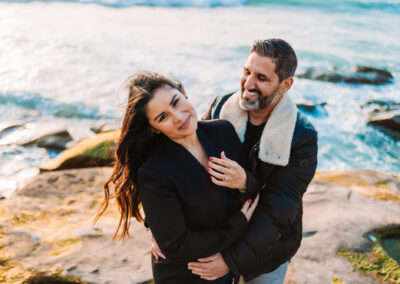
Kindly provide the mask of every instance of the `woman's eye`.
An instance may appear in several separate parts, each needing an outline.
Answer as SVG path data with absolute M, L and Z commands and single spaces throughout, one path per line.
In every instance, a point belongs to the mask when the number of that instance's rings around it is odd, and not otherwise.
M 162 114 L 159 119 L 159 122 L 161 122 L 168 117 L 167 116 L 166 114 Z
M 177 99 L 173 102 L 173 106 L 176 106 L 179 101 L 179 99 Z

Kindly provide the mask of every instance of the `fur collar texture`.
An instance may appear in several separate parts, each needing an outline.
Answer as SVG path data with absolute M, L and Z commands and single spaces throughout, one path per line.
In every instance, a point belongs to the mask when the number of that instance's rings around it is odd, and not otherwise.
M 258 158 L 264 162 L 285 167 L 289 162 L 291 144 L 296 123 L 298 109 L 287 93 L 282 96 L 280 100 L 273 110 L 265 126 L 261 136 L 259 153 Z M 240 93 L 236 91 L 225 103 L 221 109 L 220 118 L 227 120 L 233 125 L 241 141 L 244 142 L 247 123 L 248 119 L 248 115 L 247 111 L 241 109 L 239 105 Z

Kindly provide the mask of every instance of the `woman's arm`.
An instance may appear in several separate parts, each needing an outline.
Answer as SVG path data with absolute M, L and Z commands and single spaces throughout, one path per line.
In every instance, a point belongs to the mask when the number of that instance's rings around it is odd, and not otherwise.
M 201 231 L 192 231 L 187 228 L 182 205 L 175 191 L 171 185 L 159 175 L 146 169 L 140 169 L 138 179 L 138 187 L 146 218 L 155 240 L 162 251 L 169 260 L 183 262 L 188 262 L 203 257 L 208 256 L 228 247 L 241 237 L 247 228 L 248 220 L 244 213 L 240 211 L 237 212 L 218 228 Z M 256 204 L 249 208 L 254 210 Z

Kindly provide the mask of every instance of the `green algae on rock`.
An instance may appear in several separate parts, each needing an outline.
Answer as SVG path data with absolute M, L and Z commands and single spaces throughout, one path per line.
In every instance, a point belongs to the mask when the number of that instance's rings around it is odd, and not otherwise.
M 354 252 L 344 248 L 340 249 L 337 254 L 346 257 L 352 264 L 356 268 L 366 273 L 369 273 L 383 280 L 392 283 L 400 283 L 400 264 L 396 260 L 392 258 L 392 251 L 387 251 L 383 244 L 384 240 L 391 236 L 396 236 L 400 237 L 400 229 L 387 230 L 389 231 L 377 232 L 369 236 L 373 243 L 373 249 L 368 253 Z
M 91 137 L 84 138 L 84 139 L 74 146 L 62 152 L 55 158 L 48 161 L 39 167 L 41 172 L 67 169 L 80 168 L 104 166 L 111 166 L 114 160 L 113 145 L 120 134 L 118 130 L 109 132 L 97 134 Z

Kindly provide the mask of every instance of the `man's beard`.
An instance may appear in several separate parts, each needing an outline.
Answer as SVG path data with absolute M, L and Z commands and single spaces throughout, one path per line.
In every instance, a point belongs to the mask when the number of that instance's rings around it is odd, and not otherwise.
M 258 90 L 251 90 L 252 92 L 256 92 L 257 94 L 257 100 L 253 101 L 247 101 L 249 100 L 243 98 L 244 86 L 242 85 L 241 87 L 239 105 L 243 110 L 250 111 L 260 110 L 265 108 L 273 103 L 278 94 L 278 92 L 280 85 L 278 85 L 274 91 L 270 95 L 266 96 L 262 96 L 261 92 Z

